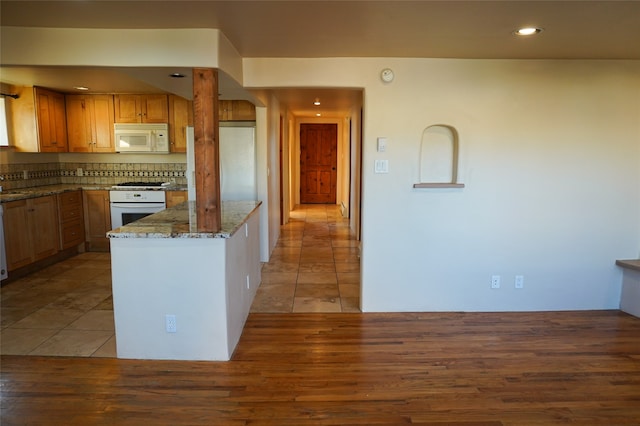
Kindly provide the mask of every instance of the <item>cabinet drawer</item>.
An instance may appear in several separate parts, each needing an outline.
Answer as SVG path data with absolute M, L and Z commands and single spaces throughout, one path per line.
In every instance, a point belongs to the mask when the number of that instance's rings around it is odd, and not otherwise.
M 74 220 L 76 221 L 69 222 L 62 225 L 61 232 L 61 240 L 62 249 L 64 249 L 80 244 L 84 242 L 84 223 L 79 219 Z
M 61 206 L 60 213 L 60 219 L 61 223 L 65 223 L 69 221 L 81 219 L 83 215 L 83 211 L 81 203 L 76 205 L 68 206 Z
M 73 191 L 69 192 L 64 192 L 58 195 L 59 197 L 60 203 L 63 207 L 71 205 L 79 205 L 82 199 L 80 191 Z

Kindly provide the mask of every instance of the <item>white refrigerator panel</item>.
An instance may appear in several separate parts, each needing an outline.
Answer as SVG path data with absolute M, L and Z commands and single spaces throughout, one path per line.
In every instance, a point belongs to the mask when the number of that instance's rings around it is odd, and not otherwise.
M 220 149 L 220 162 L 221 198 L 223 201 L 232 200 L 257 200 L 256 180 L 255 137 L 255 128 L 251 127 L 219 127 Z
M 255 127 L 219 127 L 220 146 L 219 147 L 221 200 L 226 201 L 253 200 L 257 200 L 255 136 Z M 195 200 L 195 164 L 193 144 L 194 140 L 192 127 L 187 127 L 187 170 L 186 175 L 189 194 L 189 200 Z

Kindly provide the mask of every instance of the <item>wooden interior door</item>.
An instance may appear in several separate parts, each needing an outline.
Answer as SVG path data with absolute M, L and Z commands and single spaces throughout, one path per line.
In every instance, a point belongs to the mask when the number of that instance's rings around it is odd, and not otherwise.
M 300 203 L 336 204 L 337 172 L 337 124 L 301 124 L 300 139 L 301 156 L 300 161 Z

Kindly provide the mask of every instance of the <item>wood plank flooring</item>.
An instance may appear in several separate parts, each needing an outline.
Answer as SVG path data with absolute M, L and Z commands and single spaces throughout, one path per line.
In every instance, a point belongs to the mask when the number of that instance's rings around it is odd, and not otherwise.
M 506 313 L 406 313 L 384 314 L 339 313 L 327 314 L 251 314 L 231 362 L 185 362 L 25 356 L 5 356 L 1 357 L 1 425 L 339 425 L 542 425 L 565 424 L 596 425 L 640 425 L 640 319 L 618 311 L 584 311 L 578 312 Z

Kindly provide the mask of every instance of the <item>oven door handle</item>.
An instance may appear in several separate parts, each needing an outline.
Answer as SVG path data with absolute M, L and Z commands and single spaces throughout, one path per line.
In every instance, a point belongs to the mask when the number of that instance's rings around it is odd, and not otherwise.
M 112 208 L 129 209 L 145 209 L 163 207 L 167 206 L 163 203 L 125 203 L 114 202 L 110 203 Z

